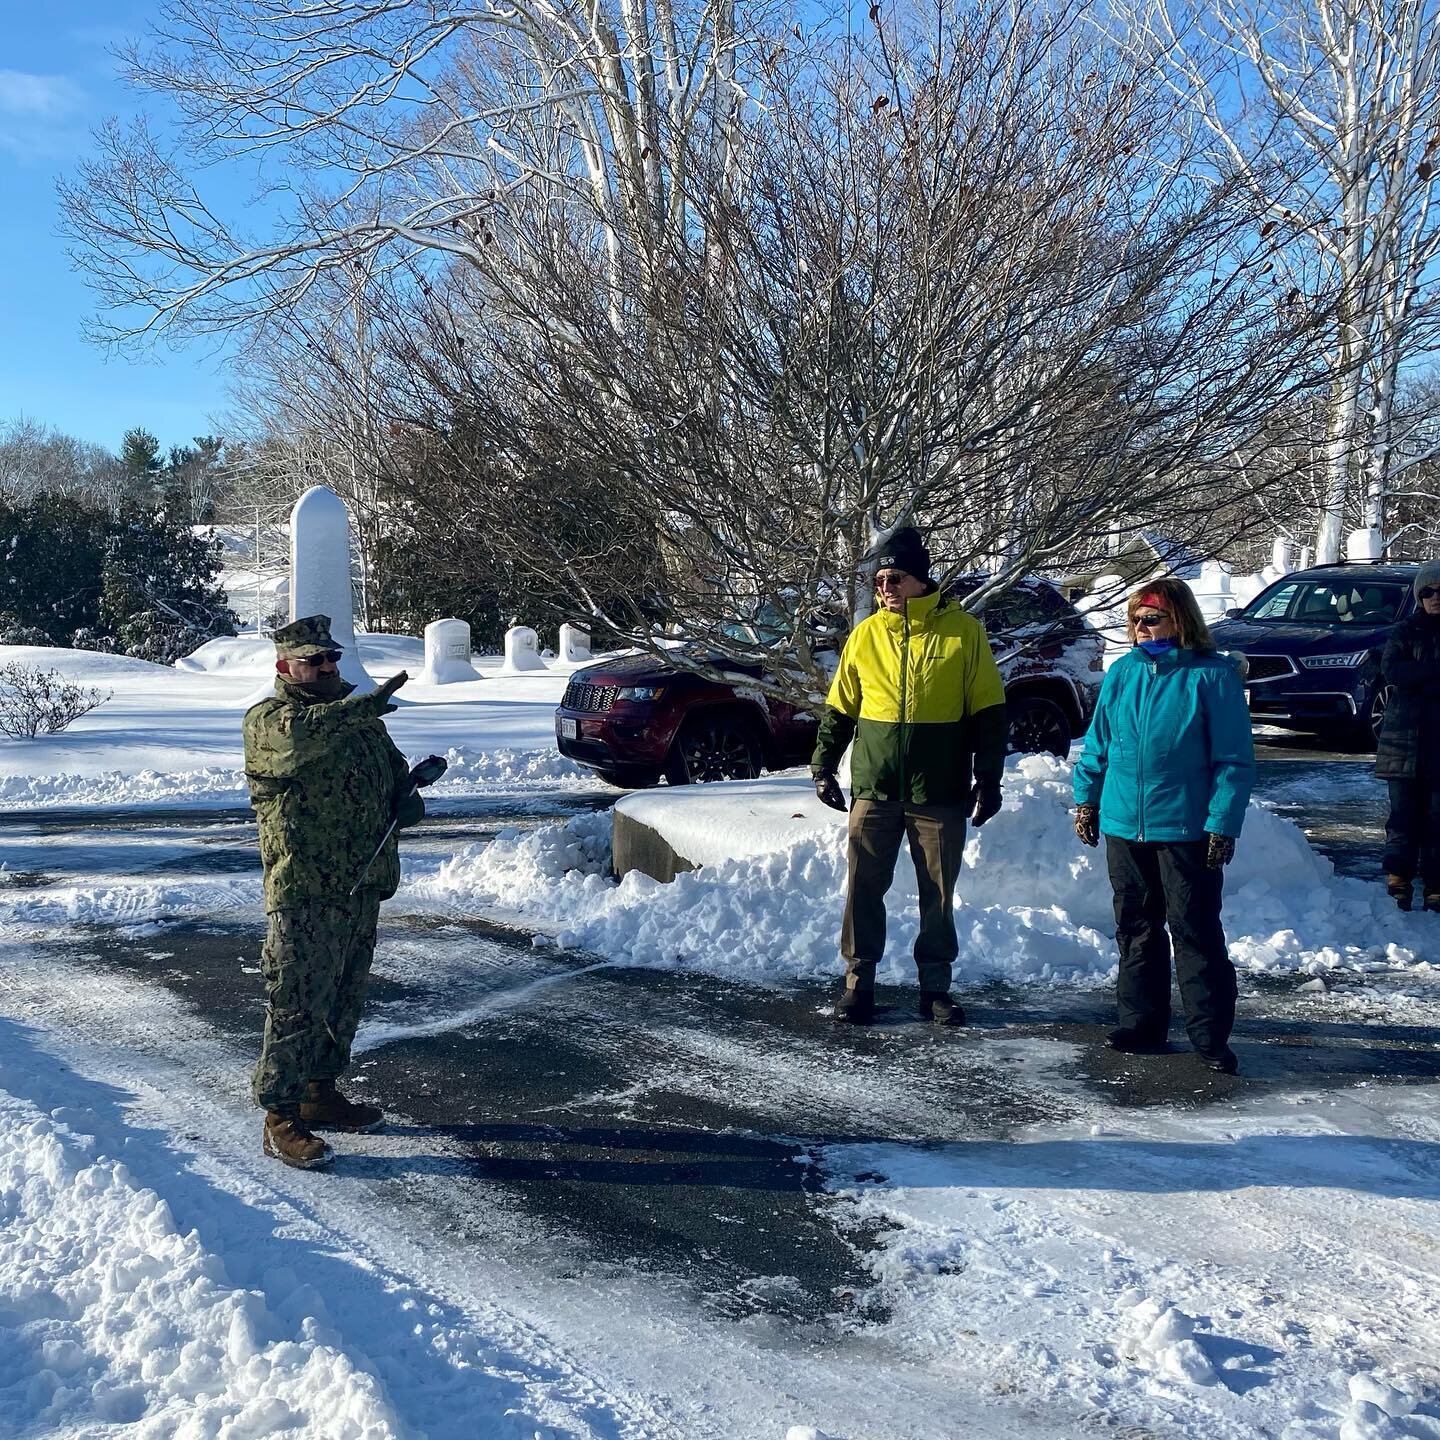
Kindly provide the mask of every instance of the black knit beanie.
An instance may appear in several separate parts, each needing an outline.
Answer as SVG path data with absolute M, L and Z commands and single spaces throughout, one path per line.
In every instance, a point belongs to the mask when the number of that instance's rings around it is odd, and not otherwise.
M 912 527 L 904 527 L 897 530 L 879 546 L 876 552 L 875 570 L 893 569 L 902 571 L 919 579 L 929 581 L 930 555 L 918 530 Z

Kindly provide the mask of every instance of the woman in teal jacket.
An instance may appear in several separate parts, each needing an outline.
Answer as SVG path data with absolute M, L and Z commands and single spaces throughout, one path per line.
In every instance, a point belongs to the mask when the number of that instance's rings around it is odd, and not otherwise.
M 1170 943 L 1192 1045 L 1208 1066 L 1235 1074 L 1237 1061 L 1228 1043 L 1234 1020 L 1237 982 L 1221 925 L 1222 869 L 1231 860 L 1254 780 L 1254 755 L 1248 707 L 1238 669 L 1215 648 L 1189 587 L 1177 579 L 1153 581 L 1128 598 L 1126 622 L 1133 648 L 1108 670 L 1073 778 L 1077 836 L 1092 847 L 1105 835 L 1117 928 L 1119 1026 L 1108 1036 L 1111 1047 L 1128 1052 L 1164 1051 L 1170 1016 Z

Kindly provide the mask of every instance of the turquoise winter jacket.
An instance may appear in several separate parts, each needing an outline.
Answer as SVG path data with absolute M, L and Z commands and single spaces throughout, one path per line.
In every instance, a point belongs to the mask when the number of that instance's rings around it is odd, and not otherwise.
M 1073 772 L 1073 793 L 1077 805 L 1099 803 L 1101 832 L 1127 841 L 1198 841 L 1208 832 L 1238 838 L 1254 781 L 1255 768 L 1250 718 L 1241 680 L 1235 665 L 1223 655 L 1177 648 L 1153 658 L 1137 645 L 1106 673 L 1082 755 Z

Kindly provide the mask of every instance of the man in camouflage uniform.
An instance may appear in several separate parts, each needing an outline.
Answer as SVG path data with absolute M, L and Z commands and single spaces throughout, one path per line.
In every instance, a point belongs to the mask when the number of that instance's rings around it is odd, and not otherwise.
M 275 695 L 248 709 L 243 724 L 246 775 L 258 819 L 268 930 L 260 961 L 268 998 L 262 1053 L 251 1082 L 255 1099 L 265 1110 L 264 1153 L 304 1169 L 326 1165 L 334 1154 L 312 1129 L 365 1130 L 380 1124 L 380 1109 L 348 1100 L 335 1085 L 348 1066 L 373 955 L 380 902 L 394 894 L 399 880 L 398 846 L 393 832 L 367 871 L 366 866 L 393 818 L 403 828 L 423 816 L 423 802 L 410 784 L 407 763 L 382 724 L 391 696 L 409 678 L 403 671 L 371 694 L 357 696 L 335 667 L 343 652 L 332 642 L 329 617 L 314 614 L 276 630 L 277 668 Z

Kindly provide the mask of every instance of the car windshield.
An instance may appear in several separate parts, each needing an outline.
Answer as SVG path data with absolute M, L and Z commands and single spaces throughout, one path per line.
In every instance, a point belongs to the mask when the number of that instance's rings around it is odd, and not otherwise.
M 1406 595 L 1405 586 L 1355 577 L 1330 580 L 1297 580 L 1281 582 L 1261 596 L 1242 612 L 1242 618 L 1248 621 L 1275 622 L 1322 625 L 1358 625 L 1377 626 L 1391 624 L 1397 619 Z

